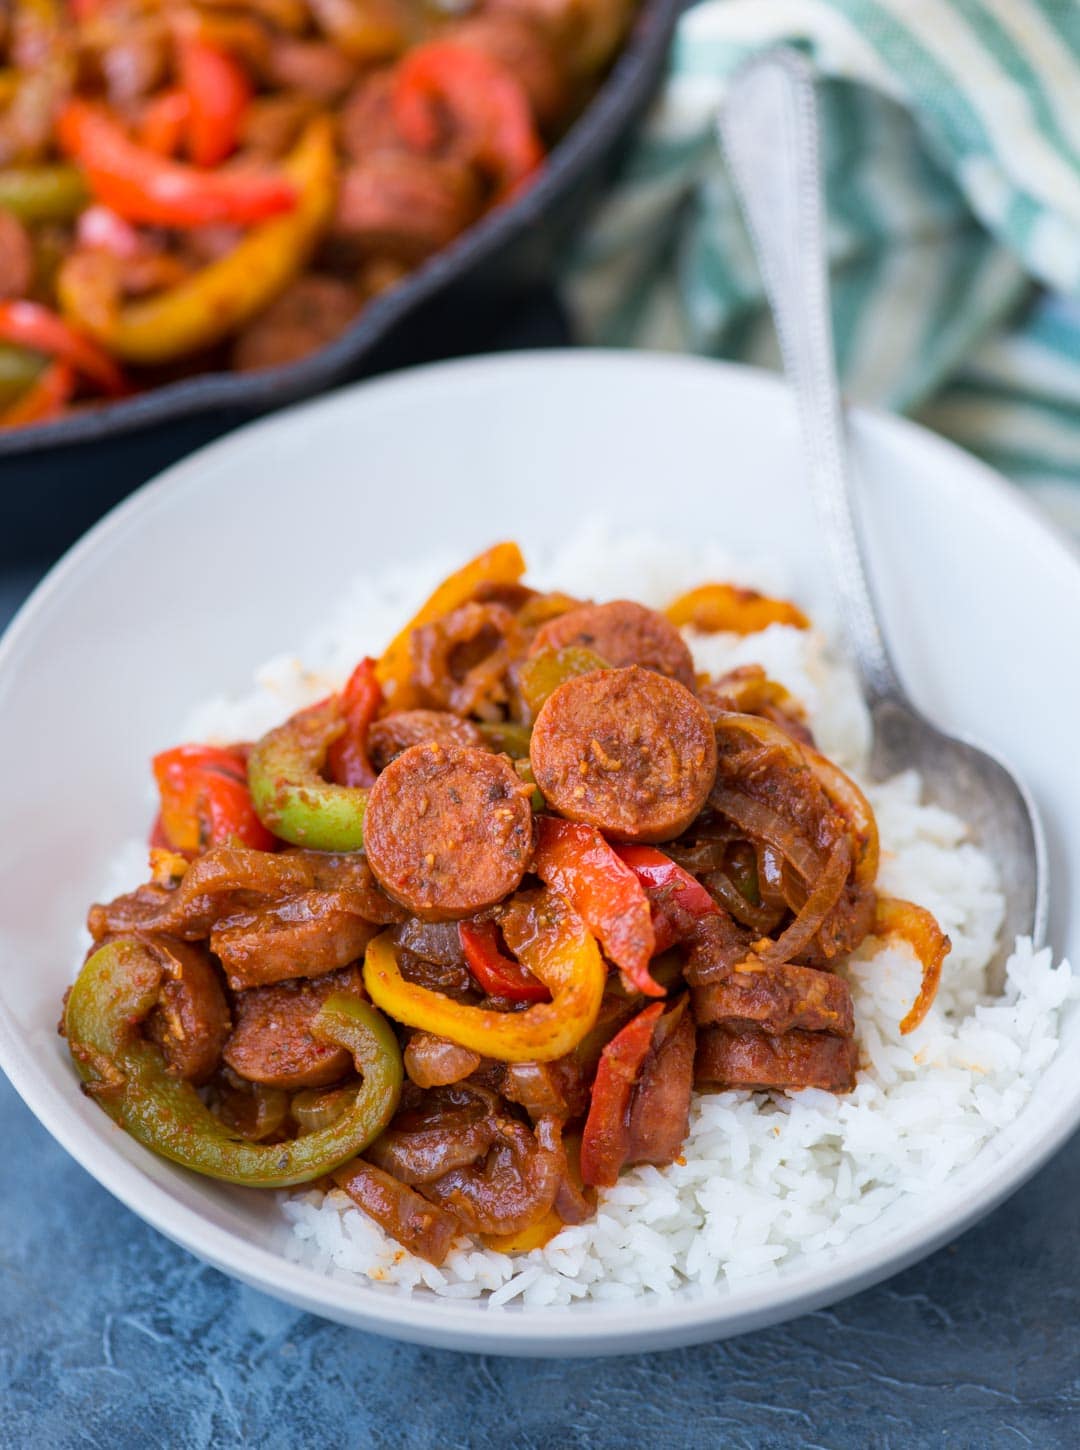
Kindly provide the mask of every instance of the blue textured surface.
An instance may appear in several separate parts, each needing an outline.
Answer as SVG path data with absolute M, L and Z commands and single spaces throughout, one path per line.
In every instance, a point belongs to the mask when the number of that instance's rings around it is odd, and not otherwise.
M 256 1445 L 265 1450 L 305 1447 L 513 1447 L 517 1450 L 695 1447 L 1069 1447 L 1080 1444 L 1080 1139 L 1076 1139 L 1033 1182 L 962 1240 L 879 1288 L 776 1329 L 698 1349 L 609 1361 L 531 1361 L 460 1355 L 403 1346 L 318 1320 L 238 1285 L 179 1250 L 114 1201 L 55 1145 L 0 1076 L 0 1446 L 126 1450 L 153 1445 L 185 1450 Z M 0 627 L 31 578 L 0 580 Z

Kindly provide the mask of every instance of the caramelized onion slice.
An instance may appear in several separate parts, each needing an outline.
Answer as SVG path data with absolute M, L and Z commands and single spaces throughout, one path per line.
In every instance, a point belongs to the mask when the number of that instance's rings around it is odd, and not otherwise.
M 851 864 L 852 848 L 847 836 L 839 836 L 825 866 L 814 885 L 804 905 L 795 918 L 780 936 L 758 953 L 761 963 L 766 966 L 779 965 L 792 960 L 805 950 L 841 897 Z

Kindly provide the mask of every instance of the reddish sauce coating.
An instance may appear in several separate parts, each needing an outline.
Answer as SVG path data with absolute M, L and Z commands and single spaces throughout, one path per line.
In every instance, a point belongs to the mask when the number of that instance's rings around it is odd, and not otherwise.
M 148 940 L 164 970 L 158 1005 L 148 1022 L 148 1033 L 163 1051 L 170 1074 L 197 1083 L 207 1082 L 216 1068 L 231 1026 L 230 1015 L 218 972 L 205 949 L 172 938 L 154 937 Z
M 334 972 L 316 980 L 299 980 L 237 993 L 234 1004 L 235 1025 L 221 1053 L 225 1064 L 241 1077 L 266 1086 L 290 1090 L 321 1087 L 333 1083 L 349 1071 L 352 1059 L 346 1050 L 321 1041 L 311 1034 L 311 1023 L 326 1000 L 335 993 L 345 991 L 364 995 L 360 970 L 351 968 Z
M 614 667 L 638 665 L 677 680 L 689 689 L 693 689 L 695 678 L 693 662 L 689 649 L 676 628 L 662 614 L 631 601 L 619 600 L 604 604 L 585 604 L 547 622 L 537 632 L 530 650 L 531 654 L 573 646 L 586 647 Z
M 365 820 L 365 840 L 368 860 L 379 882 L 392 897 L 420 918 L 461 919 L 500 901 L 517 887 L 526 870 L 532 850 L 533 830 L 529 794 L 506 759 L 484 751 L 430 742 L 410 747 L 384 770 L 372 787 Z
M 711 723 L 699 702 L 682 684 L 646 669 L 633 667 L 596 672 L 571 679 L 555 690 L 541 710 L 533 730 L 530 757 L 535 779 L 549 806 L 569 819 L 594 826 L 617 841 L 660 842 L 677 837 L 700 812 L 712 787 L 716 768 L 716 744 Z

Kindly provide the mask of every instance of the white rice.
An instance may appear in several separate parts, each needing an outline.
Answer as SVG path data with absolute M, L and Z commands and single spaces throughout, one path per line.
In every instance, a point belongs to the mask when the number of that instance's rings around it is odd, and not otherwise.
M 881 889 L 929 908 L 953 940 L 937 1000 L 920 1028 L 902 1039 L 897 1026 L 916 995 L 920 969 L 908 951 L 893 947 L 863 948 L 845 969 L 852 988 L 862 1064 L 854 1092 L 844 1098 L 815 1090 L 776 1096 L 733 1091 L 696 1095 L 682 1160 L 665 1169 L 636 1167 L 601 1195 L 592 1221 L 565 1229 L 543 1249 L 511 1256 L 484 1249 L 463 1236 L 439 1270 L 405 1251 L 339 1192 L 281 1195 L 281 1210 L 291 1227 L 285 1256 L 325 1272 L 458 1298 L 487 1297 L 489 1308 L 514 1300 L 533 1306 L 667 1294 L 689 1285 L 710 1288 L 769 1273 L 799 1257 L 833 1249 L 877 1219 L 903 1196 L 931 1193 L 1019 1112 L 1058 1047 L 1059 1015 L 1080 990 L 1070 968 L 1019 939 L 1008 962 L 1004 995 L 989 997 L 985 977 L 1003 915 L 1003 897 L 990 861 L 966 839 L 962 821 L 920 800 L 920 780 L 912 772 L 868 789 L 882 835 Z M 238 699 L 211 701 L 190 717 L 180 738 L 215 740 L 251 738 L 338 684 L 361 653 L 377 653 L 427 591 L 457 561 L 445 557 L 387 579 L 360 579 L 305 654 L 310 666 L 280 657 L 256 672 L 254 691 Z M 533 582 L 596 598 L 631 597 L 660 607 L 697 582 L 720 577 L 783 593 L 789 585 L 783 569 L 768 561 L 735 561 L 708 545 L 692 548 L 645 538 L 612 538 L 593 524 L 534 571 Z M 822 634 L 774 626 L 752 637 L 688 636 L 700 668 L 715 672 L 756 661 L 803 701 L 822 750 L 857 775 L 868 744 L 868 718 L 849 669 L 831 656 Z M 141 846 L 120 857 L 109 888 L 116 891 L 141 878 L 145 857 Z

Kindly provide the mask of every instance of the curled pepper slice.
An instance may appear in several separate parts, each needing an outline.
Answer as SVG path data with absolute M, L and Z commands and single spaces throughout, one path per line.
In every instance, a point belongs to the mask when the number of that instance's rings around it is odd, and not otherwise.
M 139 1025 L 157 1004 L 163 968 L 143 943 L 121 938 L 103 947 L 87 960 L 70 994 L 63 1023 L 72 1055 L 86 1090 L 118 1125 L 157 1153 L 206 1176 L 249 1186 L 279 1188 L 309 1181 L 333 1170 L 369 1145 L 385 1129 L 398 1105 L 402 1080 L 401 1056 L 393 1031 L 381 1015 L 359 997 L 340 992 L 330 997 L 312 1022 L 311 1033 L 350 1051 L 362 1079 L 349 1106 L 331 1125 L 292 1140 L 270 1145 L 248 1142 L 208 1109 L 189 1082 L 168 1076 L 161 1051 L 139 1033 Z
M 519 963 L 504 954 L 500 948 L 498 928 L 493 920 L 463 921 L 458 924 L 459 939 L 469 970 L 487 994 L 515 1001 L 549 1001 L 551 995 L 545 984 L 525 970 Z
M 653 1039 L 654 1032 L 665 1010 L 665 1003 L 656 1002 L 637 1015 L 613 1037 L 602 1051 L 593 1087 L 589 1112 L 583 1132 L 581 1148 L 581 1174 L 586 1185 L 612 1186 L 627 1155 L 629 1139 L 629 1112 L 633 1092 Z
M 291 210 L 297 203 L 295 184 L 285 175 L 253 171 L 203 171 L 164 158 L 130 140 L 124 130 L 101 109 L 82 100 L 69 100 L 58 117 L 57 132 L 63 150 L 81 165 L 93 194 L 127 220 L 155 225 L 193 228 L 216 223 L 251 224 Z
M 342 786 L 369 788 L 377 777 L 367 751 L 367 732 L 382 703 L 382 693 L 375 671 L 375 660 L 364 657 L 355 668 L 342 693 L 342 702 L 345 715 L 345 730 L 329 747 L 327 758 L 327 772 L 334 782 Z
M 245 761 L 239 753 L 211 746 L 183 745 L 157 754 L 151 763 L 161 798 L 160 826 L 167 844 L 177 852 L 199 852 L 235 838 L 254 849 L 267 851 L 275 849 L 275 840 L 256 815 L 247 782 Z
M 92 252 L 74 253 L 61 265 L 56 287 L 64 313 L 116 355 L 142 365 L 170 362 L 222 340 L 259 312 L 300 273 L 331 214 L 334 202 L 336 169 L 332 128 L 328 117 L 318 117 L 311 121 L 282 169 L 300 195 L 295 209 L 252 230 L 231 252 L 167 291 L 123 304 L 115 262 Z
M 363 848 L 363 826 L 369 792 L 363 789 L 335 784 L 325 779 L 322 773 L 331 746 L 343 735 L 347 722 L 341 696 L 334 696 L 297 713 L 281 726 L 269 732 L 253 747 L 248 760 L 248 782 L 257 817 L 270 832 L 289 843 L 327 851 L 351 851 Z
M 925 1018 L 936 996 L 940 981 L 944 959 L 951 949 L 951 941 L 928 910 L 908 901 L 886 897 L 877 897 L 874 934 L 880 937 L 895 937 L 905 940 L 919 960 L 922 968 L 920 989 L 914 1003 L 900 1023 L 900 1033 L 905 1035 L 916 1029 Z
M 725 631 L 741 634 L 756 633 L 775 623 L 808 630 L 810 622 L 805 614 L 793 603 L 763 595 L 753 590 L 725 583 L 700 586 L 679 597 L 665 611 L 668 618 L 677 627 L 690 626 L 699 631 L 710 633 Z
M 685 935 L 685 923 L 718 913 L 719 908 L 705 887 L 690 873 L 658 849 L 650 846 L 627 844 L 613 847 L 614 852 L 627 867 L 633 871 L 645 890 L 649 900 L 655 937 L 655 952 L 665 952 Z
M 364 968 L 364 984 L 373 1002 L 398 1021 L 448 1039 L 485 1056 L 504 1061 L 551 1061 L 571 1051 L 589 1032 L 597 1020 L 607 972 L 595 940 L 559 894 L 546 890 L 520 895 L 502 918 L 504 936 L 523 966 L 548 987 L 553 1000 L 508 1013 L 461 1003 L 404 978 L 398 963 L 395 945 L 387 932 L 379 935 L 368 946 Z
M 395 710 L 407 708 L 416 701 L 408 699 L 407 685 L 411 671 L 411 637 L 415 630 L 444 616 L 470 600 L 483 584 L 516 584 L 525 572 L 525 562 L 517 543 L 503 542 L 489 548 L 444 580 L 405 627 L 395 637 L 377 663 L 376 674 L 386 696 Z
M 537 846 L 532 869 L 540 879 L 563 894 L 600 941 L 608 957 L 621 969 L 634 989 L 649 996 L 664 996 L 664 990 L 649 974 L 649 963 L 656 947 L 650 905 L 640 880 L 594 827 L 542 815 L 537 819 Z
M 25 299 L 0 301 L 0 339 L 43 353 L 69 365 L 103 391 L 111 395 L 119 395 L 126 391 L 126 383 L 117 365 L 96 343 L 72 329 L 64 320 L 42 305 Z

